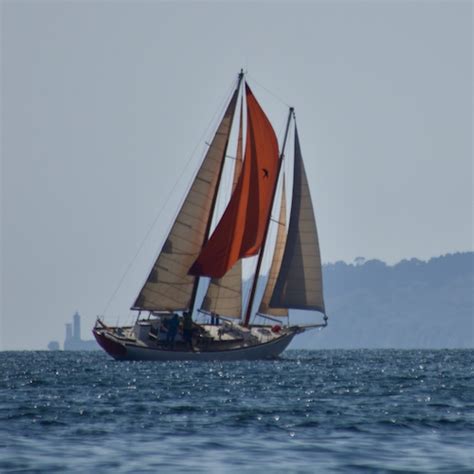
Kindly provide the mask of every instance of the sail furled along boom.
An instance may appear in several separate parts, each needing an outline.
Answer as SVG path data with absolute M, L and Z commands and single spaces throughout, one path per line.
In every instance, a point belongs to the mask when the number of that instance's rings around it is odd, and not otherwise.
M 193 275 L 220 278 L 241 258 L 256 255 L 259 251 L 264 237 L 265 229 L 272 203 L 272 193 L 277 176 L 278 166 L 278 143 L 273 129 L 268 119 L 255 98 L 247 84 L 246 87 L 247 111 L 247 131 L 245 157 L 243 169 L 235 190 L 227 207 L 218 225 L 189 271 Z
M 264 293 L 258 312 L 264 314 L 282 317 L 288 316 L 288 312 L 287 308 L 274 308 L 270 307 L 270 300 L 273 293 L 279 271 L 280 271 L 281 265 L 286 239 L 286 201 L 284 179 L 283 180 L 281 202 L 276 241 L 274 253 Z
M 221 166 L 225 156 L 238 96 L 238 89 L 236 89 L 231 99 L 215 135 L 168 236 L 158 257 L 149 275 L 134 304 L 132 309 L 173 311 L 188 308 L 193 290 L 194 282 L 194 277 L 188 274 L 189 268 L 199 254 L 206 237 L 206 228 L 211 212 L 212 202 L 216 187 Z
M 242 263 L 239 259 L 230 270 L 221 278 L 212 278 L 209 285 L 207 292 L 202 304 L 202 309 L 205 311 L 227 316 L 227 317 L 240 318 L 242 306 Z M 238 182 L 242 168 L 243 143 L 242 145 L 243 121 L 243 102 L 241 102 L 240 113 L 239 128 L 232 186 L 232 192 L 234 191 Z
M 307 179 L 302 158 L 298 134 L 295 125 L 294 178 L 290 220 L 284 254 L 280 270 L 270 303 L 270 307 L 277 308 L 287 308 L 315 310 L 325 313 L 325 309 L 323 295 L 321 261 L 315 218 Z

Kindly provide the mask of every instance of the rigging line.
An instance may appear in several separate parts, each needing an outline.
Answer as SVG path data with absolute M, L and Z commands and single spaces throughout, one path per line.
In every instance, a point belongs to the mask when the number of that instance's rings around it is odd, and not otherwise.
M 272 217 L 271 216 L 271 220 L 274 224 L 275 223 L 280 226 L 285 226 L 285 223 L 280 221 L 279 220 Z
M 144 246 L 157 222 L 169 201 L 173 193 L 169 192 L 164 202 L 155 217 L 151 225 L 146 233 L 133 257 L 127 266 L 114 291 L 108 301 L 102 313 L 103 317 L 121 287 L 122 284 Z M 233 80 L 231 85 L 227 90 L 224 98 L 209 122 L 200 138 L 196 144 L 181 173 L 171 188 L 171 189 L 175 189 L 177 185 L 182 179 L 186 171 L 193 159 L 199 146 L 204 140 L 204 138 L 208 133 L 211 126 L 215 121 L 217 116 L 222 116 L 227 102 L 228 98 L 234 89 L 235 85 L 235 80 Z M 183 203 L 190 186 L 188 182 L 187 190 L 184 198 L 180 203 L 180 207 Z M 194 177 L 193 175 L 191 182 Z
M 280 97 L 276 94 L 260 83 L 255 79 L 253 75 L 250 75 L 247 71 L 247 77 L 251 78 L 252 82 L 253 82 L 263 89 L 268 93 L 271 95 L 288 108 L 291 108 L 291 105 L 290 105 Z

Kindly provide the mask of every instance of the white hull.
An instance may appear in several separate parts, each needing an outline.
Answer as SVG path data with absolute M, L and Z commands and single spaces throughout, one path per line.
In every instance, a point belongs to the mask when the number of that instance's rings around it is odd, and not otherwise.
M 256 360 L 275 359 L 286 349 L 294 337 L 301 330 L 296 328 L 268 342 L 233 349 L 206 351 L 198 351 L 194 352 L 190 351 L 168 350 L 146 346 L 130 342 L 120 341 L 105 332 L 95 330 L 94 334 L 102 348 L 108 353 L 117 360 L 169 361 L 225 361 Z
M 226 361 L 249 360 L 274 359 L 280 355 L 287 347 L 296 333 L 292 333 L 270 342 L 248 347 L 218 351 L 200 352 L 161 350 L 151 349 L 128 345 L 127 348 L 127 360 L 144 360 L 167 361 L 181 361 L 185 360 L 196 361 L 208 361 L 213 360 Z

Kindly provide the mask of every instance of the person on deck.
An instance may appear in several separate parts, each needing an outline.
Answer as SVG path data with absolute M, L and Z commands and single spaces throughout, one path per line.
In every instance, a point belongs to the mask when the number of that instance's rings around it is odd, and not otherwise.
M 166 342 L 167 347 L 171 349 L 174 349 L 174 343 L 178 328 L 179 324 L 179 319 L 178 314 L 175 313 L 171 319 L 168 323 Z
M 185 342 L 188 349 L 190 350 L 194 350 L 193 347 L 192 343 L 193 329 L 193 322 L 192 317 L 190 312 L 184 312 L 183 315 L 184 319 L 183 324 L 183 338 Z

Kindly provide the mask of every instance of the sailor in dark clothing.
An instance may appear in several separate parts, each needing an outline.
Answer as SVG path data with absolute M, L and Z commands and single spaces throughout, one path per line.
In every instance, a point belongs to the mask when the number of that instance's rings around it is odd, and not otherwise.
M 192 340 L 193 332 L 193 324 L 192 317 L 190 312 L 184 312 L 183 315 L 184 319 L 183 324 L 183 338 L 186 344 L 188 349 L 193 350 Z
M 168 329 L 167 333 L 166 342 L 167 347 L 171 348 L 172 350 L 174 347 L 174 342 L 177 332 L 179 324 L 179 319 L 178 314 L 175 313 L 171 319 L 168 323 Z

